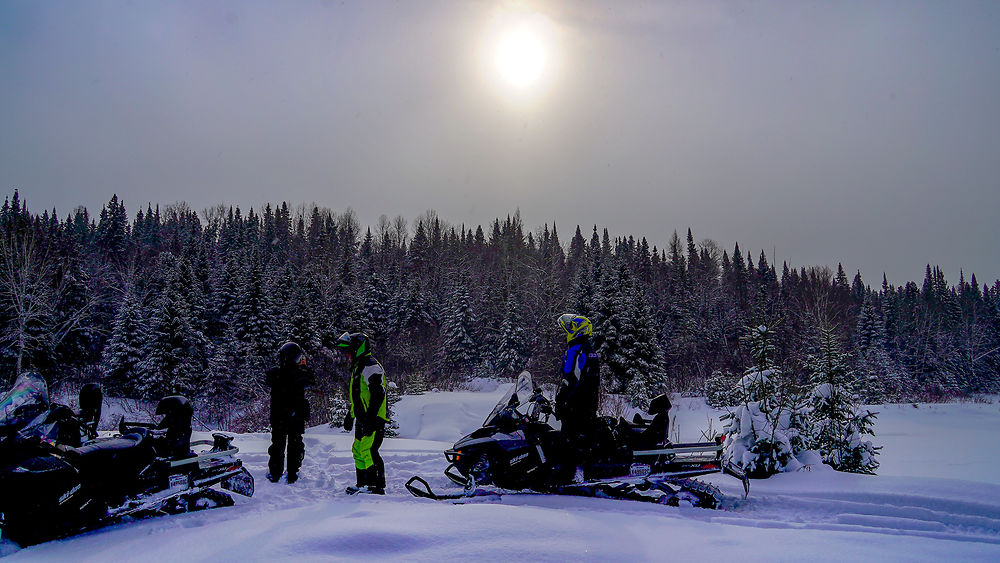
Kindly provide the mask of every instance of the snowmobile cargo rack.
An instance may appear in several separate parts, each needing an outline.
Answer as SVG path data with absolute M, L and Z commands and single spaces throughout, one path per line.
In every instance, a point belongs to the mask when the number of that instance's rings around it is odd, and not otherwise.
M 717 465 L 719 471 L 737 478 L 741 481 L 744 489 L 744 498 L 749 497 L 749 480 L 744 471 L 734 464 L 723 460 L 722 455 L 723 450 L 722 437 L 716 437 L 714 442 L 701 442 L 672 444 L 668 447 L 649 450 L 636 450 L 632 452 L 635 457 L 652 456 L 668 456 L 673 461 L 695 462 L 702 460 L 707 464 Z M 677 477 L 702 475 L 711 472 L 702 470 L 691 470 L 674 473 Z M 692 454 L 714 454 L 710 456 L 698 456 Z M 702 469 L 709 469 L 707 465 Z

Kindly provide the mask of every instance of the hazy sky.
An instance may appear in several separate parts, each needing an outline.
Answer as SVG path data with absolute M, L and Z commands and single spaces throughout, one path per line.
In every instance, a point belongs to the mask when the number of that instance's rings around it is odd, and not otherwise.
M 842 265 L 876 286 L 885 270 L 893 283 L 922 279 L 925 263 L 940 264 L 954 283 L 960 266 L 983 282 L 1000 277 L 1000 1 L 596 2 L 45 2 L 4 0 L 0 7 L 0 194 L 19 189 L 35 212 L 56 206 L 61 217 L 82 203 L 95 212 L 117 192 L 133 217 L 139 205 L 185 200 L 196 209 L 223 202 L 249 207 L 280 200 L 355 210 L 363 223 L 374 224 L 380 214 L 413 218 L 429 208 L 451 223 L 484 224 L 519 209 L 530 229 L 555 220 L 567 244 L 577 224 L 607 226 L 613 235 L 630 233 L 662 248 L 675 229 L 754 251 L 797 265 Z M 493 60 L 499 40 L 527 20 L 545 59 L 537 83 L 520 89 L 504 82 Z

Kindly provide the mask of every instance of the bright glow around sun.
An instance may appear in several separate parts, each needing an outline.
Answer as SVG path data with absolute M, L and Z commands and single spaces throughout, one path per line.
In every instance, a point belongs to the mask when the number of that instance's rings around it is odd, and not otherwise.
M 554 81 L 558 65 L 557 50 L 559 31 L 550 19 L 538 12 L 524 9 L 524 5 L 508 5 L 500 5 L 493 13 L 484 37 L 482 67 L 489 80 L 498 88 L 497 92 L 518 104 L 539 100 L 543 93 Z
M 496 65 L 502 76 L 507 82 L 518 88 L 526 88 L 536 83 L 542 75 L 546 66 L 548 54 L 539 37 L 526 25 L 508 32 L 502 36 L 496 48 Z

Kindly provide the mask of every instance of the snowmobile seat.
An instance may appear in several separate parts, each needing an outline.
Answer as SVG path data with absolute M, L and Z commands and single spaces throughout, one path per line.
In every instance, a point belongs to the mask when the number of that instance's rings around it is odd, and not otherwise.
M 67 450 L 66 454 L 68 458 L 77 463 L 84 474 L 92 469 L 99 471 L 106 471 L 114 467 L 135 467 L 149 463 L 153 457 L 153 453 L 146 437 L 146 432 L 137 429 L 138 431 L 119 437 L 97 440 L 80 447 Z
M 66 457 L 79 471 L 81 481 L 98 495 L 113 497 L 125 494 L 134 487 L 139 476 L 155 459 L 152 442 L 147 435 L 145 429 L 135 429 L 138 431 L 118 437 L 96 440 L 81 447 L 67 451 Z
M 661 411 L 650 420 L 643 419 L 637 412 L 631 423 L 622 417 L 619 417 L 617 432 L 624 437 L 626 443 L 633 449 L 652 449 L 666 440 L 669 423 L 669 414 L 665 411 Z
M 145 432 L 136 431 L 132 433 L 122 436 L 94 441 L 84 446 L 72 449 L 67 452 L 70 456 L 78 458 L 85 458 L 97 455 L 103 455 L 102 451 L 108 455 L 112 453 L 139 447 L 143 442 L 146 436 Z

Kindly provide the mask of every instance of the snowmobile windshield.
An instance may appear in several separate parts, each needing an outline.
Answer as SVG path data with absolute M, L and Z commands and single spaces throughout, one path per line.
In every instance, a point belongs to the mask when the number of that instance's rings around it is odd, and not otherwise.
M 47 386 L 43 378 L 34 372 L 26 372 L 17 378 L 12 388 L 0 398 L 0 430 L 17 430 L 48 409 L 49 399 Z
M 530 373 L 526 372 L 522 372 L 510 390 L 504 395 L 491 412 L 484 422 L 483 426 L 489 426 L 494 424 L 499 416 L 510 406 L 524 416 L 529 404 L 529 400 L 533 393 L 534 388 Z

